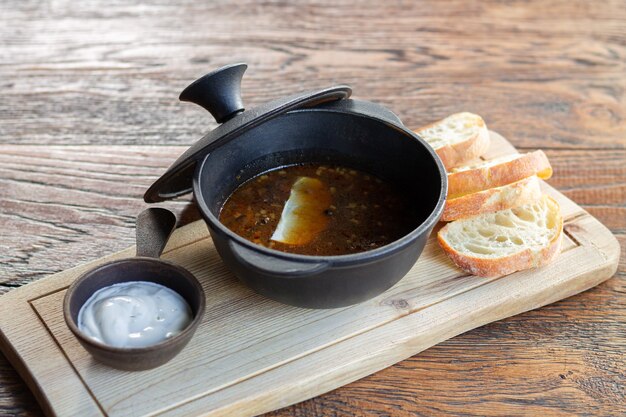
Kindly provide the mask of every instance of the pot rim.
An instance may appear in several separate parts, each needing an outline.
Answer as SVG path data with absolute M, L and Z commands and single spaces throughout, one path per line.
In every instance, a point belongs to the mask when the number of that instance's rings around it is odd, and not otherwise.
M 124 258 L 107 262 L 90 269 L 79 276 L 69 287 L 63 299 L 63 315 L 66 323 L 71 331 L 81 342 L 86 344 L 93 348 L 117 354 L 138 355 L 136 354 L 144 355 L 167 348 L 180 343 L 184 340 L 191 337 L 203 319 L 206 306 L 206 296 L 198 279 L 190 272 L 180 266 L 165 260 L 150 257 L 136 256 L 137 257 Z M 102 269 L 129 262 L 147 262 L 163 264 L 184 276 L 191 279 L 189 280 L 196 289 L 200 297 L 200 304 L 197 312 L 185 329 L 178 334 L 155 344 L 142 347 L 133 347 L 129 348 L 112 346 L 95 340 L 89 337 L 77 327 L 78 325 L 71 315 L 70 308 L 71 297 L 75 294 L 76 288 L 94 274 Z
M 397 130 L 420 143 L 430 155 L 437 167 L 439 173 L 441 184 L 439 196 L 435 207 L 424 221 L 410 232 L 398 239 L 384 246 L 371 250 L 350 254 L 326 256 L 307 255 L 284 252 L 258 245 L 238 235 L 223 225 L 211 211 L 202 196 L 202 179 L 200 175 L 210 155 L 205 156 L 200 164 L 197 164 L 193 180 L 193 193 L 196 202 L 205 221 L 223 235 L 248 249 L 264 255 L 290 261 L 309 263 L 328 263 L 334 266 L 346 266 L 357 263 L 363 264 L 394 253 L 409 245 L 425 232 L 437 223 L 443 212 L 448 188 L 447 173 L 441 160 L 432 147 L 425 142 L 420 136 L 403 125 L 394 123 L 386 119 L 368 114 L 352 113 L 330 109 L 311 108 L 311 109 L 293 111 L 286 114 L 314 111 L 346 114 L 355 117 L 369 119 L 385 125 L 389 128 Z

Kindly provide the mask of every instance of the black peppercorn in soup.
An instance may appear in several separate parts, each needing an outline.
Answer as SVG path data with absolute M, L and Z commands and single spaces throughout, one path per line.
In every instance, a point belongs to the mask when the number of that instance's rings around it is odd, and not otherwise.
M 219 217 L 220 221 L 233 232 L 257 244 L 285 252 L 319 256 L 348 254 L 370 250 L 383 246 L 409 233 L 416 225 L 416 217 L 410 203 L 387 183 L 369 174 L 345 167 L 314 164 L 305 164 L 286 167 L 266 172 L 246 182 L 236 189 L 224 204 Z

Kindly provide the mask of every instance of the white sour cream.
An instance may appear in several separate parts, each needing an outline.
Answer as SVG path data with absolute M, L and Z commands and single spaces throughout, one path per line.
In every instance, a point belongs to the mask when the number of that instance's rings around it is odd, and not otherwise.
M 153 345 L 178 334 L 185 329 L 192 319 L 192 314 L 189 306 L 179 294 L 172 290 L 159 284 L 143 281 L 132 281 L 112 285 L 96 291 L 85 303 L 80 309 L 78 317 L 78 327 L 86 335 L 97 341 L 111 346 L 129 348 Z

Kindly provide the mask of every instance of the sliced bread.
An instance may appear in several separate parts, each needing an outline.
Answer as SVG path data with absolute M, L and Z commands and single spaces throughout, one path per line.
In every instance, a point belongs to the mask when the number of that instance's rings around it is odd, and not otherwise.
M 448 174 L 448 198 L 455 198 L 465 195 L 512 183 L 534 175 L 546 180 L 552 176 L 552 168 L 548 159 L 543 151 L 538 150 L 530 153 L 513 155 L 497 158 L 480 164 L 464 166 L 450 170 Z
M 545 265 L 559 254 L 562 240 L 563 221 L 558 202 L 545 195 L 540 200 L 520 207 L 482 215 L 449 223 L 438 232 L 438 241 L 442 248 L 457 266 L 471 274 L 487 277 L 498 277 L 521 270 Z
M 542 193 L 539 180 L 535 174 L 519 181 L 499 187 L 492 188 L 482 191 L 447 200 L 441 219 L 443 221 L 452 221 L 475 216 L 481 214 L 489 213 L 524 205 L 532 202 L 541 199 Z
M 471 160 L 478 158 L 488 150 L 490 143 L 489 134 L 484 120 L 478 115 L 466 112 L 451 115 L 414 131 L 425 140 L 436 152 L 441 159 L 446 169 L 449 170 Z

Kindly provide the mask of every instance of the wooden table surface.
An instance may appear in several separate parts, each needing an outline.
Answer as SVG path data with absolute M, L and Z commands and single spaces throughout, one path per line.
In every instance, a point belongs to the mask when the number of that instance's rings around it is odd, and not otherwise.
M 0 293 L 132 245 L 135 215 L 146 206 L 140 198 L 148 185 L 187 147 L 215 124 L 201 108 L 176 101 L 186 83 L 210 70 L 232 62 L 247 61 L 250 67 L 243 80 L 243 97 L 248 108 L 285 94 L 337 83 L 351 84 L 355 97 L 379 102 L 394 110 L 408 126 L 415 127 L 457 111 L 468 110 L 482 115 L 490 126 L 522 150 L 545 149 L 556 171 L 550 183 L 590 212 L 611 229 L 626 249 L 626 4 L 622 1 L 589 2 L 567 1 L 390 1 L 239 2 L 157 1 L 134 5 L 126 1 L 38 1 L 4 0 L 0 6 Z M 269 414 L 273 416 L 536 415 L 625 415 L 626 406 L 626 263 L 623 255 L 616 276 L 594 289 L 555 304 L 470 331 L 378 373 L 324 395 Z M 41 415 L 41 411 L 30 391 L 0 354 L 0 415 Z M 164 205 L 177 211 L 186 223 L 199 217 L 188 197 Z

